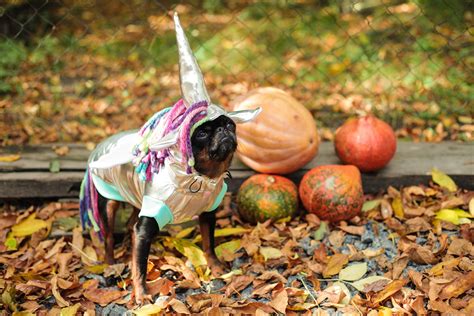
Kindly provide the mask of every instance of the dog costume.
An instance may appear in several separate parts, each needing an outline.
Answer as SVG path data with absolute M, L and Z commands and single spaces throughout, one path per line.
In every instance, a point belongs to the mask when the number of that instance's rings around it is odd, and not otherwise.
M 224 114 L 236 123 L 243 123 L 252 120 L 260 113 L 261 109 L 228 112 L 218 105 L 212 103 L 206 89 L 203 76 L 180 23 L 178 15 L 174 13 L 174 20 L 179 56 L 180 85 L 182 97 L 174 106 L 159 111 L 148 120 L 139 131 L 128 131 L 113 135 L 98 145 L 90 156 L 86 173 L 81 186 L 80 205 L 81 221 L 84 229 L 91 228 L 101 235 L 104 229 L 99 212 L 98 201 L 98 194 L 108 199 L 127 202 L 140 209 L 139 216 L 151 217 L 156 220 L 160 229 L 171 223 L 181 223 L 207 211 L 212 211 L 219 206 L 227 190 L 227 186 L 224 181 L 225 174 L 213 179 L 198 173 L 194 168 L 194 160 L 191 144 L 191 137 L 195 128 L 207 121 L 213 120 Z

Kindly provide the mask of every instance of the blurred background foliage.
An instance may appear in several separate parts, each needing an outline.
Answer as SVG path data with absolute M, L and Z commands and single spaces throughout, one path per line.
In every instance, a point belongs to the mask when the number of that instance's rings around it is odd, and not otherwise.
M 332 139 L 335 128 L 350 116 L 371 111 L 391 124 L 400 138 L 429 141 L 474 139 L 472 74 L 474 57 L 472 47 L 473 18 L 472 1 L 452 0 L 376 0 L 266 1 L 208 0 L 179 2 L 175 1 L 15 0 L 0 0 L 0 138 L 3 145 L 65 141 L 70 142 L 96 142 L 108 135 L 124 129 L 139 127 L 152 113 L 175 102 L 179 97 L 176 47 L 171 12 L 178 11 L 198 60 L 204 72 L 212 99 L 228 107 L 233 99 L 256 87 L 273 85 L 288 91 L 312 111 L 323 139 Z

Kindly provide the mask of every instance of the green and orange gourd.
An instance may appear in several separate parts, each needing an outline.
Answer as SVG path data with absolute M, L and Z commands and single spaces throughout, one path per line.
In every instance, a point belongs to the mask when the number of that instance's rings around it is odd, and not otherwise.
M 237 195 L 237 204 L 239 213 L 242 219 L 250 223 L 255 224 L 258 222 L 263 222 L 269 219 L 274 221 L 294 215 L 297 211 L 298 207 L 298 190 L 295 184 L 290 180 L 281 176 L 264 174 L 257 174 L 247 179 L 241 186 Z

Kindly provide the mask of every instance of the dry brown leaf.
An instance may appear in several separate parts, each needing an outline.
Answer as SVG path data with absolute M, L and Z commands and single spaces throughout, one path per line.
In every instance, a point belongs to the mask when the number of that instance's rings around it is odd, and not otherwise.
M 286 309 L 288 305 L 288 295 L 286 291 L 282 285 L 281 289 L 273 293 L 271 302 L 268 304 L 272 307 L 277 311 L 283 314 L 286 314 Z
M 190 314 L 191 314 L 189 310 L 184 303 L 174 298 L 172 298 L 169 303 L 169 304 L 176 313 L 189 315 Z
M 434 254 L 432 250 L 431 250 L 426 247 L 415 244 L 413 244 L 409 250 L 407 252 L 410 259 L 414 262 L 420 264 L 436 264 L 439 260 Z
M 256 253 L 257 253 L 258 249 L 261 244 L 260 238 L 252 234 L 244 234 L 242 238 L 242 243 L 240 243 L 250 257 Z
M 329 259 L 327 265 L 323 271 L 323 278 L 327 278 L 334 275 L 339 273 L 342 268 L 348 263 L 348 255 L 344 254 L 336 254 L 334 255 L 329 257 Z
M 345 238 L 345 234 L 343 231 L 339 230 L 334 230 L 329 234 L 328 239 L 331 245 L 335 247 L 340 248 L 341 247 L 343 243 Z
M 432 228 L 431 226 L 424 218 L 420 217 L 414 217 L 416 218 L 412 218 L 405 221 L 406 229 L 407 227 L 407 232 L 408 234 L 416 232 L 421 232 L 428 231 Z
M 87 290 L 83 293 L 84 297 L 93 302 L 97 303 L 102 306 L 104 306 L 114 301 L 119 299 L 126 294 L 128 293 L 117 290 L 111 289 L 94 288 L 96 289 L 89 289 Z
M 365 231 L 365 226 L 339 226 L 338 228 L 343 231 L 350 234 L 362 236 Z
M 65 307 L 70 306 L 70 303 L 65 300 L 61 295 L 58 290 L 58 279 L 57 275 L 54 275 L 51 280 L 51 289 L 54 296 L 60 307 Z
M 472 243 L 467 240 L 459 238 L 454 238 L 448 248 L 448 254 L 451 254 L 459 256 L 472 255 L 474 255 L 474 249 Z
M 381 291 L 375 294 L 371 299 L 371 303 L 374 307 L 380 303 L 402 289 L 402 288 L 407 282 L 407 280 L 403 279 L 399 279 L 401 280 L 395 280 L 390 283 Z
M 474 288 L 474 271 L 472 271 L 458 278 L 453 281 L 445 287 L 442 290 L 439 295 L 440 299 L 444 300 L 459 296 L 460 295 L 473 288 Z
M 391 278 L 395 280 L 398 279 L 403 272 L 406 267 L 408 263 L 409 259 L 407 255 L 403 255 L 395 259 L 395 263 L 394 261 L 392 271 L 392 276 Z
M 447 304 L 441 301 L 434 300 L 430 300 L 428 304 L 428 308 L 432 309 L 430 310 L 438 311 L 443 313 L 447 313 L 449 315 L 457 315 L 460 313 L 459 312 L 451 307 Z
M 425 289 L 423 285 L 423 274 L 415 270 L 411 269 L 408 271 L 408 275 L 410 279 L 417 288 L 422 291 L 425 291 Z
M 424 301 L 423 297 L 419 296 L 414 300 L 412 301 L 410 305 L 417 315 L 427 315 L 427 312 L 424 306 Z
M 226 291 L 225 292 L 227 296 L 229 296 L 235 293 L 239 293 L 249 285 L 251 284 L 255 277 L 247 275 L 242 275 L 234 278 L 232 280 L 226 287 Z

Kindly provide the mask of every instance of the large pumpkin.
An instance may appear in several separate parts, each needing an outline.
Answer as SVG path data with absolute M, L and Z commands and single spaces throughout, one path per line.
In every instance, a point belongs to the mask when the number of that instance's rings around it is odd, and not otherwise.
M 253 109 L 259 106 L 262 107 L 262 111 L 254 121 L 238 125 L 237 130 L 238 145 L 237 155 L 244 164 L 261 173 L 286 174 L 297 170 L 313 159 L 317 153 L 319 141 L 315 122 L 310 112 L 300 103 L 285 91 L 275 88 L 268 87 L 254 90 L 250 92 L 245 96 L 235 100 L 233 110 Z
M 276 220 L 290 216 L 292 216 L 296 213 L 298 205 L 298 191 L 296 185 L 290 180 L 280 176 L 263 174 L 260 174 L 249 177 L 240 187 L 237 195 L 237 205 L 240 216 L 246 221 L 255 224 L 258 222 L 263 222 L 269 219 Z
M 377 118 L 369 115 L 364 117 L 349 119 L 336 131 L 334 144 L 336 153 L 341 160 L 345 163 L 357 166 L 362 172 L 367 172 L 379 170 L 389 163 L 396 151 L 396 137 L 394 131 L 388 124 Z
M 357 167 L 349 165 L 326 165 L 313 168 L 304 175 L 300 183 L 299 190 L 300 197 L 304 206 L 308 211 L 317 215 L 320 219 L 335 222 L 343 220 L 347 220 L 359 214 L 363 204 L 363 193 L 360 173 Z

